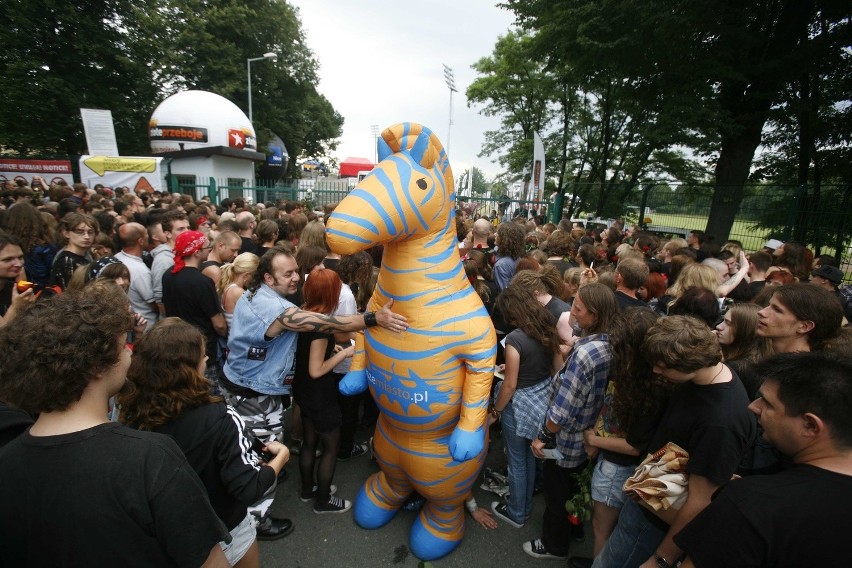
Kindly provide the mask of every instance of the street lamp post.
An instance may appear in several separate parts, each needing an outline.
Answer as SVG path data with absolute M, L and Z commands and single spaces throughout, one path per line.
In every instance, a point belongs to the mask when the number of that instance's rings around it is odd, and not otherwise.
M 450 151 L 450 141 L 451 127 L 453 123 L 452 118 L 452 100 L 453 92 L 458 92 L 454 80 L 454 73 L 452 68 L 443 63 L 445 82 L 450 92 L 449 109 L 449 119 L 448 132 L 446 144 L 446 150 L 448 155 Z
M 374 163 L 378 163 L 377 140 L 379 133 L 379 126 L 375 124 L 370 126 L 371 131 L 374 141 Z
M 278 54 L 271 52 L 267 52 L 261 57 L 247 59 L 247 73 L 248 95 L 248 117 L 251 123 L 253 119 L 252 104 L 251 70 L 251 62 L 267 59 L 274 61 L 277 61 Z

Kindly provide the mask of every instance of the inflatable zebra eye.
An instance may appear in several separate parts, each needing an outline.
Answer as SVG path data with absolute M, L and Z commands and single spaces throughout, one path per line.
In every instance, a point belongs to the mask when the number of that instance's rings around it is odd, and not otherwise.
M 428 182 L 426 178 L 421 178 L 416 181 L 416 185 L 422 190 L 426 190 L 428 187 Z

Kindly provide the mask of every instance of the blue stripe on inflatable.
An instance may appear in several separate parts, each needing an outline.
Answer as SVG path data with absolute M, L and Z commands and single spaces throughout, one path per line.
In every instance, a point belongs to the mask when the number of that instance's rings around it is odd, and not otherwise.
M 358 242 L 369 245 L 374 244 L 374 240 L 369 240 L 352 234 L 347 232 L 340 231 L 330 228 L 326 228 L 326 233 L 335 235 L 339 236 Z
M 427 257 L 423 257 L 418 260 L 432 264 L 438 264 L 450 258 L 453 254 L 458 255 L 457 248 L 454 246 L 450 246 L 445 250 L 435 255 Z
M 439 273 L 431 273 L 426 275 L 429 279 L 437 281 L 444 281 L 449 280 L 459 275 L 458 264 L 454 268 L 448 271 Z
M 459 299 L 475 294 L 475 292 L 472 287 L 467 287 L 467 288 L 455 293 L 455 294 L 448 296 L 444 296 L 436 299 L 426 304 L 427 308 L 428 307 L 444 304 L 452 303 Z M 483 307 L 481 311 L 485 311 Z M 485 312 L 486 317 L 488 312 Z M 478 313 L 477 313 L 477 315 L 483 315 Z
M 378 236 L 380 231 L 376 225 L 369 221 L 361 217 L 357 217 L 343 213 L 338 213 L 334 215 L 338 219 L 345 220 L 370 231 Z
M 403 224 L 403 233 L 407 234 L 409 232 L 403 211 L 397 195 L 393 190 L 394 184 L 386 172 L 382 168 L 374 170 L 376 178 L 387 192 L 396 209 L 396 212 Z M 390 235 L 396 235 L 398 233 L 387 211 L 382 208 L 376 198 L 373 198 L 374 209 L 384 221 Z

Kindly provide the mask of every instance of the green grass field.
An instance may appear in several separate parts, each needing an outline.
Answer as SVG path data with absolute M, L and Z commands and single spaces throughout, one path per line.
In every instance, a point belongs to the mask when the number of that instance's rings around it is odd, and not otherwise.
M 692 230 L 704 230 L 708 217 L 697 215 L 665 214 L 655 213 L 646 215 L 646 219 L 650 217 L 651 221 L 649 224 L 668 226 Z M 767 231 L 755 231 L 750 228 L 753 222 L 735 220 L 731 229 L 730 238 L 741 241 L 747 252 L 753 252 L 761 249 L 767 238 Z

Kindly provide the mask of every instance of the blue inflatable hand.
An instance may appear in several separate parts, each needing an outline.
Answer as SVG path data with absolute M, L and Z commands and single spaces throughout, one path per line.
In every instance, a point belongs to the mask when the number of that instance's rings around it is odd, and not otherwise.
M 461 429 L 457 427 L 450 436 L 449 445 L 449 449 L 453 459 L 460 462 L 469 460 L 479 455 L 482 451 L 484 447 L 485 433 L 482 428 L 472 432 Z
M 349 371 L 339 383 L 339 389 L 340 393 L 346 396 L 351 396 L 359 394 L 367 390 L 368 386 L 365 370 Z

